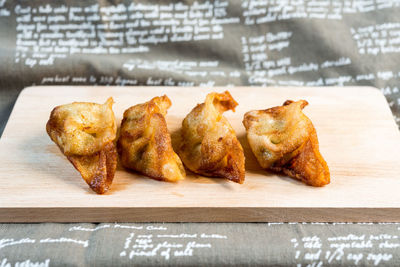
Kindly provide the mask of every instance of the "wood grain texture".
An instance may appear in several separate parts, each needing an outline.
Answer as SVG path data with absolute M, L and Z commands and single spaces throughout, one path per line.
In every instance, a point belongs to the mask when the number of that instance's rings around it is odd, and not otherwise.
M 182 119 L 196 104 L 204 101 L 206 94 L 212 91 L 222 92 L 225 88 L 129 87 L 63 87 L 50 86 L 26 88 L 20 95 L 0 140 L 0 222 L 162 222 L 264 222 L 290 221 L 373 222 L 383 221 L 400 223 L 400 135 L 384 97 L 377 89 L 366 87 L 326 87 L 322 88 L 288 87 L 272 88 L 244 87 L 228 88 L 239 104 L 235 113 L 229 112 L 225 114 L 234 128 L 245 151 L 246 161 L 246 180 L 242 186 L 223 179 L 206 178 L 188 173 L 187 179 L 175 184 L 156 181 L 118 167 L 111 190 L 105 195 L 98 195 L 92 192 L 77 172 L 46 134 L 45 128 L 50 112 L 55 106 L 76 101 L 88 101 L 102 103 L 111 95 L 115 100 L 114 111 L 119 122 L 122 117 L 123 111 L 130 106 L 147 101 L 154 96 L 167 94 L 173 102 L 166 118 L 173 142 L 177 142 Z M 303 111 L 313 122 L 318 134 L 321 152 L 330 167 L 332 184 L 322 188 L 310 187 L 290 178 L 271 173 L 260 168 L 248 146 L 242 121 L 244 112 L 253 109 L 263 109 L 281 104 L 288 99 L 305 99 L 311 104 Z

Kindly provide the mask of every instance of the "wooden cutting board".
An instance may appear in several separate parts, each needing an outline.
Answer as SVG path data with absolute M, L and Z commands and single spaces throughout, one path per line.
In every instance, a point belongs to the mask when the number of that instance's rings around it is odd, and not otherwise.
M 245 150 L 246 162 L 246 182 L 241 185 L 222 179 L 207 178 L 190 174 L 185 180 L 175 184 L 156 181 L 118 167 L 111 190 L 105 196 L 93 193 L 77 172 L 47 135 L 44 127 L 54 106 L 77 101 L 85 101 L 103 103 L 110 95 L 115 99 L 114 111 L 119 122 L 125 109 L 133 105 L 147 101 L 155 96 L 167 94 L 173 102 L 167 116 L 168 127 L 173 137 L 178 134 L 182 120 L 196 104 L 204 101 L 206 94 L 212 91 L 222 91 L 227 88 L 139 87 L 70 87 L 49 86 L 45 87 L 31 87 L 24 90 L 19 97 L 0 141 L 0 222 L 224 222 L 268 222 L 289 221 L 340 222 L 400 222 L 400 135 L 385 99 L 378 89 L 366 87 L 312 87 L 282 88 L 237 87 L 228 89 L 239 104 L 235 113 L 231 112 L 224 113 L 233 126 Z M 287 177 L 274 174 L 260 168 L 249 148 L 242 123 L 243 113 L 253 109 L 263 109 L 282 104 L 287 99 L 306 99 L 310 104 L 303 110 L 313 122 L 318 134 L 321 152 L 330 167 L 332 183 L 322 188 L 314 188 Z

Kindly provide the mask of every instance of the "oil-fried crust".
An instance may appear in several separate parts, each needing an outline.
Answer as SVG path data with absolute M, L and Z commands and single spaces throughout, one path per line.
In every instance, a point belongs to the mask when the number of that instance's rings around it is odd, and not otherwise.
M 69 104 L 58 106 L 54 108 L 47 123 L 46 128 L 47 132 L 52 140 L 56 143 L 65 155 L 91 155 L 101 150 L 108 143 L 115 140 L 117 127 L 115 117 L 112 110 L 113 100 L 111 97 L 103 104 L 83 102 L 76 102 Z
M 100 104 L 83 102 L 76 102 L 69 104 L 59 106 L 54 108 L 46 125 L 46 130 L 50 137 L 57 145 L 63 153 L 80 173 L 82 177 L 96 193 L 102 194 L 108 191 L 110 187 L 115 173 L 117 162 L 117 155 L 114 143 L 117 128 L 114 114 L 112 110 L 113 99 L 109 98 L 104 104 Z
M 73 165 L 81 174 L 83 179 L 85 180 L 92 190 L 99 194 L 103 194 L 108 191 L 112 183 L 116 169 L 117 165 L 117 151 L 113 142 L 111 142 L 105 146 L 104 149 L 97 152 L 89 156 L 67 156 L 68 159 Z
M 163 181 L 176 182 L 185 178 L 186 174 L 182 162 L 172 148 L 171 139 L 164 116 L 166 115 L 168 109 L 171 105 L 170 99 L 165 95 L 161 97 L 155 97 L 148 102 L 131 107 L 125 111 L 121 125 L 120 134 L 118 141 L 118 151 L 120 155 L 121 164 L 125 167 L 138 171 L 154 179 Z
M 244 117 L 243 123 L 247 131 L 247 138 L 251 148 L 259 163 L 264 168 L 278 172 L 282 172 L 289 176 L 300 180 L 309 185 L 316 186 L 323 186 L 330 183 L 330 175 L 328 166 L 319 151 L 319 146 L 316 132 L 311 120 L 302 113 L 302 109 L 308 104 L 305 100 L 294 102 L 288 99 L 283 105 L 264 110 L 252 111 L 247 112 Z
M 178 152 L 182 160 L 187 168 L 196 173 L 207 176 L 216 177 L 223 177 L 238 183 L 243 183 L 245 178 L 245 160 L 243 150 L 232 127 L 222 113 L 228 110 L 233 110 L 238 104 L 232 97 L 228 91 L 221 93 L 211 93 L 207 95 L 205 103 L 199 104 L 187 115 L 182 124 L 182 142 Z

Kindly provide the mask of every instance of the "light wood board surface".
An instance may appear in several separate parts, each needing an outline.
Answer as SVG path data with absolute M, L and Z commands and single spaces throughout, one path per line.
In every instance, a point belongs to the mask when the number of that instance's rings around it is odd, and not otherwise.
M 246 161 L 246 179 L 243 186 L 223 179 L 207 178 L 190 174 L 185 180 L 175 184 L 156 181 L 118 167 L 111 190 L 106 195 L 98 195 L 91 191 L 80 175 L 62 154 L 46 133 L 45 126 L 51 111 L 55 106 L 76 101 L 84 101 L 102 103 L 111 95 L 115 100 L 114 111 L 119 122 L 125 109 L 133 105 L 147 101 L 155 96 L 167 94 L 172 101 L 167 117 L 168 127 L 173 137 L 178 134 L 182 120 L 197 103 L 203 102 L 207 93 L 214 91 L 221 92 L 227 88 L 139 87 L 71 87 L 49 86 L 45 87 L 31 87 L 24 90 L 19 97 L 0 141 L 0 222 L 155 222 L 246 222 L 277 221 L 354 222 L 360 221 L 373 222 L 383 221 L 400 222 L 400 135 L 385 99 L 378 89 L 367 87 L 282 87 L 278 88 L 238 87 L 228 89 L 239 104 L 236 113 L 226 111 L 225 115 L 232 124 L 245 151 Z M 321 152 L 330 167 L 332 183 L 322 188 L 314 188 L 287 177 L 274 174 L 260 168 L 249 148 L 242 123 L 243 115 L 248 110 L 263 109 L 282 104 L 287 99 L 306 99 L 309 103 L 304 112 L 312 120 L 318 135 Z

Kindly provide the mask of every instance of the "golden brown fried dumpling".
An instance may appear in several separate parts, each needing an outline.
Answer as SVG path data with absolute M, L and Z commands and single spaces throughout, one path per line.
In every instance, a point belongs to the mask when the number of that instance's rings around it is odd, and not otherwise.
M 317 135 L 314 127 L 310 119 L 303 114 L 302 110 L 309 102 L 302 100 L 295 102 L 288 100 L 283 105 L 264 110 L 256 110 L 247 112 L 244 116 L 243 123 L 247 131 L 247 138 L 251 148 L 260 165 L 264 168 L 285 173 L 289 176 L 300 180 L 312 186 L 323 186 L 330 183 L 330 175 L 328 167 L 319 150 Z
M 116 135 L 117 128 L 114 114 L 112 110 L 113 99 L 109 98 L 104 104 L 100 104 L 83 102 L 76 102 L 69 104 L 58 106 L 52 110 L 46 129 L 50 137 L 58 146 L 63 153 L 74 166 L 81 174 L 83 178 L 96 193 L 101 194 L 107 192 L 111 185 L 115 173 L 117 162 L 117 154 L 114 142 Z
M 221 93 L 211 93 L 207 95 L 205 103 L 199 104 L 187 115 L 182 124 L 182 142 L 178 153 L 187 168 L 196 173 L 207 176 L 220 177 L 224 177 L 238 183 L 243 183 L 245 178 L 245 169 L 244 165 L 245 161 L 243 150 L 238 140 L 232 127 L 222 113 L 228 110 L 233 110 L 238 104 L 232 97 L 228 91 Z
M 170 99 L 165 95 L 161 97 L 156 97 L 145 103 L 136 105 L 131 107 L 125 111 L 121 125 L 120 136 L 118 142 L 118 149 L 122 165 L 126 167 L 142 173 L 154 179 L 175 182 L 185 178 L 185 171 L 182 163 L 179 157 L 173 150 L 170 137 L 164 116 L 166 115 L 168 109 L 171 105 Z

